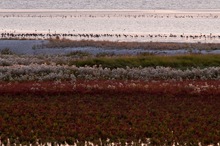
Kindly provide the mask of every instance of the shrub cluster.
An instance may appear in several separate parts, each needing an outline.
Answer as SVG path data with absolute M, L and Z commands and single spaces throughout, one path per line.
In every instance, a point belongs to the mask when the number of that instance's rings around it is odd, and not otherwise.
M 181 80 L 190 79 L 194 80 L 201 79 L 205 80 L 210 79 L 220 80 L 220 67 L 210 67 L 202 69 L 200 68 L 193 68 L 184 70 L 167 67 L 151 67 L 141 68 L 143 67 L 135 68 L 117 68 L 113 69 L 94 66 L 92 67 L 60 66 L 62 65 L 49 65 L 43 64 L 41 65 L 33 64 L 30 65 L 24 66 L 25 65 L 5 66 L 0 68 L 0 81 L 30 81 L 37 80 L 41 81 L 46 80 L 69 80 L 82 79 L 91 80 L 102 79 L 115 80 L 119 79 L 130 80 L 161 80 L 159 79 L 166 80 Z

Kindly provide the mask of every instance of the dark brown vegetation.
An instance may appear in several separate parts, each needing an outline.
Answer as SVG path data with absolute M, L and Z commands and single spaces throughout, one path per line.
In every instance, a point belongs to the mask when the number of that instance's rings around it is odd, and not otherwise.
M 40 143 L 50 142 L 67 143 L 72 144 L 78 140 L 82 144 L 85 140 L 100 144 L 99 137 L 106 144 L 108 137 L 111 142 L 129 142 L 133 141 L 138 143 L 139 138 L 143 142 L 147 142 L 146 138 L 150 138 L 152 145 L 161 145 L 165 144 L 170 145 L 174 143 L 182 145 L 197 145 L 200 141 L 202 145 L 217 144 L 220 140 L 220 98 L 219 81 L 185 81 L 181 82 L 165 81 L 151 81 L 147 82 L 137 81 L 76 81 L 75 83 L 65 82 L 33 82 L 11 83 L 0 83 L 0 137 L 4 143 L 8 137 L 12 142 L 21 143 L 35 143 L 38 138 Z
M 74 40 L 64 39 L 50 39 L 49 43 L 45 45 L 46 47 L 51 48 L 56 48 L 75 47 L 95 47 L 99 48 L 118 49 L 139 49 L 158 50 L 169 50 L 188 49 L 209 50 L 216 50 L 220 49 L 220 44 L 218 43 L 182 43 L 162 42 L 121 42 L 103 41 L 83 40 L 78 41 Z

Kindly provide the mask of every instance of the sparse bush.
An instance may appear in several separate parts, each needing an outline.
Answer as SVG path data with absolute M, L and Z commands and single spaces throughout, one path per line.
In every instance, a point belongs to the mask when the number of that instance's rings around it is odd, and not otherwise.
M 110 53 L 106 52 L 103 52 L 96 54 L 96 57 L 110 57 L 115 56 L 117 55 L 113 52 L 108 52 Z
M 67 54 L 65 55 L 67 56 L 81 57 L 79 58 L 83 57 L 86 57 L 91 56 L 93 55 L 87 52 L 79 51 L 73 51 Z
M 1 50 L 0 53 L 0 54 L 5 55 L 11 55 L 15 53 L 13 52 L 8 48 L 5 48 Z

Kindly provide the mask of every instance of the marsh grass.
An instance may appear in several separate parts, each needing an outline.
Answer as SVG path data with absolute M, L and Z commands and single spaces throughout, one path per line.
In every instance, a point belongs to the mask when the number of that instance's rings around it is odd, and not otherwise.
M 114 68 L 118 68 L 118 67 L 122 68 L 131 67 L 152 67 L 159 66 L 176 68 L 187 69 L 185 68 L 197 67 L 201 68 L 210 67 L 216 67 L 220 66 L 220 55 L 201 55 L 189 54 L 191 55 L 186 55 L 166 56 L 147 55 L 133 56 L 125 56 L 105 57 L 101 57 L 84 59 L 75 61 L 69 62 L 69 65 L 84 66 L 89 66 L 100 65 L 103 67 Z

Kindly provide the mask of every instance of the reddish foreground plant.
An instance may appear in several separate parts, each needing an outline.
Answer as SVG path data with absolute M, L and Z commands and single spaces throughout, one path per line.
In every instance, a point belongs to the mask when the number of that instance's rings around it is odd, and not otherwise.
M 38 140 L 41 143 L 50 142 L 67 143 L 72 144 L 77 141 L 81 142 L 88 141 L 99 143 L 99 139 L 107 143 L 107 138 L 112 142 L 126 141 L 129 142 L 133 141 L 138 143 L 138 141 L 147 142 L 146 138 L 150 138 L 152 145 L 161 145 L 165 144 L 170 145 L 174 143 L 182 145 L 196 145 L 200 142 L 204 145 L 220 142 L 220 100 L 219 81 L 184 81 L 180 82 L 166 81 L 152 81 L 148 82 L 138 81 L 100 81 L 77 81 L 73 83 L 67 81 L 61 82 L 32 82 L 10 83 L 0 83 L 0 138 L 5 143 L 8 137 L 12 143 L 34 143 Z
M 0 82 L 0 95 L 27 95 L 31 94 L 36 95 L 55 95 L 59 94 L 60 95 L 77 93 L 84 94 L 135 94 L 133 95 L 145 94 L 157 96 L 187 96 L 185 95 L 194 96 L 204 97 L 211 96 L 220 96 L 220 80 L 196 80 L 172 81 L 166 80 L 168 81 L 162 80 L 146 81 L 126 80 L 128 81 L 120 80 L 78 80 L 74 82 L 68 81 L 46 81 L 40 82 L 36 81 L 36 82 L 32 81 L 26 82 Z

